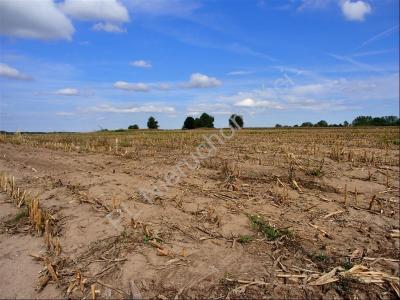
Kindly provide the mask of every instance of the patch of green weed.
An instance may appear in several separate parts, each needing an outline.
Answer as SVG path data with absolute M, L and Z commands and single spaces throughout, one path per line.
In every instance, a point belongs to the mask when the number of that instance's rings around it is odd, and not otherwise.
M 250 223 L 253 229 L 258 231 L 262 233 L 268 240 L 275 240 L 283 236 L 291 236 L 291 232 L 287 229 L 278 229 L 272 226 L 260 216 L 254 215 L 249 215 L 248 218 L 249 216 Z
M 241 235 L 237 240 L 238 242 L 242 244 L 246 244 L 250 243 L 253 239 L 251 236 L 247 235 Z

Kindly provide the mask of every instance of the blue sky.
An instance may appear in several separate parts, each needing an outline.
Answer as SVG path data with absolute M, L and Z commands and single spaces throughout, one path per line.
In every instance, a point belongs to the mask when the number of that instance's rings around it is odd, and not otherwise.
M 389 0 L 163 0 L 0 0 L 0 129 L 12 131 L 84 131 L 123 128 L 135 123 L 145 128 L 148 116 L 153 115 L 164 129 L 181 128 L 186 116 L 206 112 L 215 116 L 215 126 L 227 126 L 227 119 L 232 112 L 243 114 L 246 126 L 273 126 L 277 123 L 292 125 L 307 121 L 315 122 L 324 119 L 331 123 L 350 121 L 359 115 L 399 115 L 399 0 Z

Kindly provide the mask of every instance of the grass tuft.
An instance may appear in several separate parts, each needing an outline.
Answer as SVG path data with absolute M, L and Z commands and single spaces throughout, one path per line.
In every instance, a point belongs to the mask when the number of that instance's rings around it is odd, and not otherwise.
M 314 254 L 313 258 L 317 261 L 320 262 L 326 262 L 328 259 L 327 255 L 322 252 L 318 254 Z
M 20 220 L 29 216 L 28 210 L 25 206 L 24 208 L 17 212 L 15 216 L 11 219 L 8 222 L 12 224 L 17 224 Z
M 241 235 L 237 240 L 238 242 L 242 244 L 246 244 L 250 243 L 253 239 L 251 236 L 247 235 Z
M 269 240 L 275 240 L 283 236 L 292 236 L 291 232 L 287 229 L 278 229 L 272 226 L 260 216 L 254 215 L 249 215 L 250 225 L 251 223 L 252 228 L 260 232 Z

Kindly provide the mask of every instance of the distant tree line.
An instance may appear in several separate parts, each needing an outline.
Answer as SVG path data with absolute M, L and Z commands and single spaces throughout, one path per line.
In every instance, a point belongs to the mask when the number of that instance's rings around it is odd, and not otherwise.
M 400 125 L 400 121 L 399 117 L 395 116 L 374 117 L 368 116 L 358 116 L 352 121 L 351 125 L 354 126 L 393 126 Z M 300 125 L 294 125 L 293 127 L 347 127 L 350 126 L 349 122 L 345 121 L 339 124 L 329 124 L 324 119 L 314 124 L 311 122 L 304 122 Z M 275 127 L 278 128 L 292 127 L 286 125 L 276 124 Z
M 358 116 L 353 120 L 352 125 L 355 126 L 389 126 L 400 125 L 400 119 L 396 116 L 386 116 L 380 117 L 362 116 Z
M 399 117 L 395 116 L 371 117 L 373 116 L 358 116 L 352 121 L 351 125 L 346 121 L 337 125 L 336 123 L 330 124 L 326 120 L 321 120 L 314 124 L 311 122 L 304 122 L 300 125 L 296 125 L 292 126 L 277 124 L 274 126 L 277 128 L 302 127 L 337 127 L 360 126 L 393 126 L 400 125 L 400 121 Z M 195 118 L 188 116 L 185 120 L 182 129 L 210 128 L 214 128 L 214 117 L 206 113 L 202 113 L 199 117 Z M 243 128 L 244 122 L 242 115 L 232 114 L 228 120 L 229 126 L 235 128 Z M 150 129 L 158 129 L 159 127 L 158 121 L 152 116 L 148 118 L 147 127 Z M 128 129 L 132 130 L 139 129 L 139 125 L 135 124 L 129 126 Z

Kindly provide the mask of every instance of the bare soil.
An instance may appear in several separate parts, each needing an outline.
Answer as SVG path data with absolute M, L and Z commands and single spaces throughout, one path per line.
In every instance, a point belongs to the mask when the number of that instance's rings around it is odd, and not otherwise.
M 342 279 L 323 285 L 309 284 L 339 265 L 346 270 L 357 264 L 395 277 L 399 277 L 399 238 L 395 236 L 399 226 L 399 154 L 397 145 L 380 146 L 380 132 L 366 130 L 363 135 L 349 136 L 342 131 L 336 135 L 316 132 L 316 147 L 306 141 L 307 131 L 242 131 L 234 139 L 219 147 L 216 156 L 202 162 L 201 167 L 189 173 L 160 196 L 149 201 L 139 192 L 142 187 L 154 187 L 180 160 L 196 150 L 196 145 L 162 151 L 151 145 L 135 159 L 113 154 L 56 150 L 24 144 L 0 143 L 0 171 L 15 177 L 16 185 L 39 197 L 41 205 L 49 209 L 57 217 L 62 250 L 58 272 L 60 281 L 51 280 L 39 293 L 36 283 L 45 266 L 29 255 L 46 256 L 44 238 L 34 234 L 22 210 L 11 203 L 7 194 L 0 192 L 0 298 L 92 298 L 92 284 L 98 298 L 249 298 L 326 299 L 355 298 L 397 298 L 395 290 L 388 282 L 367 284 L 362 282 Z M 83 287 L 69 289 L 79 273 L 83 279 Z M 335 157 L 335 139 L 342 141 L 339 158 Z M 388 134 L 398 137 L 396 130 Z M 262 220 L 264 227 L 254 220 Z

